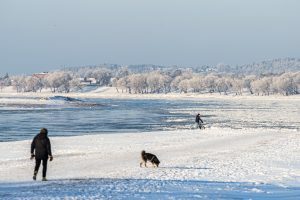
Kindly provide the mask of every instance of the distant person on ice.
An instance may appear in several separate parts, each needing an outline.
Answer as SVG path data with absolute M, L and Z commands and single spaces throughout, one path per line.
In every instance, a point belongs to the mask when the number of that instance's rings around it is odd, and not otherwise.
M 46 176 L 47 169 L 48 155 L 50 159 L 51 162 L 53 159 L 51 149 L 51 144 L 49 139 L 47 135 L 48 134 L 48 130 L 46 128 L 42 128 L 40 131 L 40 133 L 35 136 L 32 142 L 31 147 L 31 159 L 33 159 L 35 157 L 36 164 L 35 165 L 34 171 L 33 180 L 36 180 L 36 177 L 42 160 L 43 167 L 42 178 L 43 176 L 42 181 L 47 181 Z
M 195 121 L 200 129 L 201 129 L 203 128 L 204 130 L 204 126 L 201 124 L 203 124 L 203 120 L 200 118 L 200 114 L 198 113 L 196 116 L 196 117 Z M 200 124 L 200 122 L 201 122 L 201 123 Z

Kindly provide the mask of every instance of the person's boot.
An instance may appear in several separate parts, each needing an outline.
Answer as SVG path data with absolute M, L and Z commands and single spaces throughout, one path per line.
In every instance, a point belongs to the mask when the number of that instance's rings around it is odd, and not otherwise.
M 47 181 L 46 177 L 44 177 L 43 176 L 42 181 Z
M 35 170 L 33 177 L 34 182 L 36 180 L 37 172 Z

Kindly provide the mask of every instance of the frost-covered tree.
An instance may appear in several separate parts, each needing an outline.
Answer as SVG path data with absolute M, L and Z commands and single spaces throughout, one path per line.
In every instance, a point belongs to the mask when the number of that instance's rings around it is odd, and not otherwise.
M 11 85 L 11 81 L 9 75 L 7 73 L 2 77 L 0 77 L 0 86 L 1 92 L 3 88 Z
M 146 93 L 145 91 L 147 87 L 146 80 L 146 76 L 141 74 L 133 74 L 128 77 L 129 83 L 130 88 L 132 89 L 134 93 Z
M 199 91 L 204 90 L 204 77 L 199 75 L 195 75 L 190 79 L 189 84 L 190 88 L 194 91 L 192 92 L 201 92 Z
M 23 75 L 19 76 L 13 76 L 12 79 L 12 85 L 16 90 L 18 92 L 23 92 L 25 91 L 26 81 L 26 77 Z
M 189 71 L 187 72 L 181 72 L 181 75 L 180 76 L 176 76 L 171 82 L 170 85 L 173 90 L 176 91 L 183 89 L 182 86 L 181 89 L 179 85 L 181 81 L 188 79 L 188 80 L 192 78 L 193 76 L 193 74 Z
M 101 86 L 108 86 L 110 83 L 111 77 L 112 79 L 112 74 L 110 70 L 104 68 L 100 68 L 102 69 L 95 70 L 91 76 L 92 77 L 96 79 L 98 84 Z
M 299 94 L 300 92 L 300 72 L 297 72 L 293 74 L 293 78 L 295 86 L 294 89 L 295 87 L 295 93 L 293 94 Z
M 2 80 L 0 80 L 0 89 L 1 93 L 4 87 L 4 81 Z
M 182 76 L 178 76 L 176 77 L 172 80 L 170 85 L 172 90 L 175 91 L 179 90 L 179 84 L 183 79 L 183 77 Z
M 39 81 L 40 80 L 36 77 L 29 76 L 25 78 L 25 92 L 37 92 L 40 88 Z
M 120 67 L 117 71 L 115 77 L 118 79 L 125 77 L 129 75 L 129 72 L 128 67 Z
M 226 96 L 228 92 L 230 89 L 231 87 L 232 89 L 232 82 L 230 81 L 231 80 L 225 77 L 221 77 L 215 80 L 216 88 L 216 90 L 220 93 L 218 94 L 222 94 L 222 91 Z
M 46 81 L 46 85 L 52 92 L 56 92 L 60 85 L 59 79 L 60 77 L 60 72 L 52 72 L 54 73 L 49 73 L 45 80 Z
M 166 93 L 167 93 L 171 91 L 171 84 L 172 78 L 168 75 L 165 74 L 165 75 L 160 76 L 160 77 L 159 81 L 163 88 L 165 94 Z
M 263 95 L 269 95 L 271 90 L 272 77 L 265 77 L 261 79 L 261 89 L 260 87 L 261 91 L 265 94 Z
M 3 82 L 3 85 L 6 86 L 10 86 L 11 84 L 11 80 L 7 72 L 2 78 L 0 78 L 0 80 L 4 81 Z
M 236 78 L 231 81 L 233 91 L 234 91 L 236 95 L 242 95 L 243 85 L 244 81 L 243 83 L 243 80 Z
M 52 92 L 64 92 L 68 93 L 70 90 L 70 82 L 72 79 L 70 73 L 62 71 L 56 71 L 58 72 L 49 73 L 49 74 L 46 78 L 46 82 L 48 87 L 50 88 Z
M 115 87 L 118 93 L 119 93 L 118 87 L 117 83 L 119 79 L 115 77 L 111 79 L 112 88 L 113 87 Z
M 72 89 L 76 91 L 77 90 L 81 90 L 82 88 L 81 81 L 80 83 L 79 77 L 73 77 L 72 80 L 70 80 L 69 84 L 71 88 Z
M 244 89 L 245 87 L 252 95 L 253 93 L 253 89 L 251 85 L 251 81 L 252 83 L 255 79 L 256 81 L 256 76 L 254 75 L 248 75 L 250 76 L 246 76 L 243 80 L 244 84 L 243 82 Z
M 258 95 L 262 94 L 265 95 L 269 95 L 271 90 L 271 85 L 272 79 L 267 77 L 264 77 L 264 78 L 256 80 L 252 82 L 251 81 L 251 86 L 256 94 Z
M 216 81 L 218 78 L 217 76 L 213 74 L 210 74 L 206 76 L 204 80 L 204 85 L 208 90 L 211 93 L 215 92 L 216 86 Z
M 146 78 L 146 82 L 149 89 L 150 89 L 150 93 L 160 93 L 164 90 L 166 91 L 169 86 L 170 82 L 170 78 L 168 76 L 164 75 L 160 72 L 159 71 L 155 71 L 147 74 Z
M 119 79 L 118 79 L 116 84 L 117 86 L 117 88 L 121 88 L 123 94 L 124 89 L 127 93 L 127 90 L 130 94 L 131 92 L 131 88 L 129 82 L 129 78 L 127 77 L 123 77 Z
M 61 83 L 60 87 L 58 89 L 59 92 L 64 92 L 66 93 L 70 92 L 70 82 L 72 79 L 71 75 L 67 72 L 61 74 L 61 80 L 60 78 L 61 82 L 59 83 Z
M 155 72 L 151 72 L 147 74 L 146 78 L 146 82 L 149 89 L 150 89 L 150 93 L 159 93 L 159 92 L 161 85 L 160 87 L 159 79 L 161 75 L 158 71 L 153 71 Z
M 296 78 L 300 75 L 298 75 L 291 73 L 285 73 L 279 77 L 275 77 L 273 80 L 273 84 L 272 87 L 275 93 L 276 92 L 287 96 L 289 95 L 298 94 L 298 90 L 299 82 L 298 84 L 296 83 L 300 81 Z
M 176 77 L 181 76 L 183 72 L 181 71 L 183 70 L 177 69 L 173 70 L 172 69 L 169 73 L 169 76 L 174 79 Z
M 189 89 L 189 80 L 187 79 L 185 79 L 181 81 L 180 82 L 178 85 L 178 87 L 181 93 L 182 92 L 187 93 Z

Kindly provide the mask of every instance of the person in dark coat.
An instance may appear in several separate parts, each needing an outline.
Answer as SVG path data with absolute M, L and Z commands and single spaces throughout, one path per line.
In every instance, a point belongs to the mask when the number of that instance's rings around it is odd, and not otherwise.
M 31 159 L 35 158 L 36 163 L 35 166 L 34 171 L 33 180 L 36 180 L 36 177 L 41 163 L 41 161 L 43 165 L 43 169 L 42 176 L 43 176 L 42 180 L 44 181 L 48 180 L 46 178 L 47 167 L 48 157 L 50 158 L 50 162 L 51 160 L 52 162 L 53 158 L 51 150 L 51 144 L 49 139 L 47 135 L 48 134 L 48 130 L 46 128 L 42 128 L 40 131 L 40 133 L 35 136 L 31 144 Z
M 203 124 L 203 120 L 200 118 L 200 114 L 198 113 L 196 116 L 195 122 L 197 123 L 199 128 L 201 129 L 205 127 L 201 124 Z M 201 123 L 200 124 L 200 122 L 201 122 Z

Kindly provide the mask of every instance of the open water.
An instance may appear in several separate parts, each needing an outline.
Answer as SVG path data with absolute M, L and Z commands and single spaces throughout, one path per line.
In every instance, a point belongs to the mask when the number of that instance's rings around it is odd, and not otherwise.
M 300 107 L 296 101 L 251 101 L 219 100 L 204 99 L 199 101 L 191 100 L 142 100 L 98 99 L 67 99 L 59 97 L 46 101 L 50 103 L 42 104 L 26 104 L 26 98 L 23 103 L 13 104 L 0 104 L 0 142 L 30 139 L 39 132 L 42 127 L 48 128 L 50 136 L 68 136 L 107 133 L 144 132 L 166 130 L 190 129 L 195 128 L 195 115 L 199 112 L 206 128 L 217 127 L 228 127 L 236 129 L 249 128 L 263 128 L 294 129 L 298 132 L 300 125 Z

